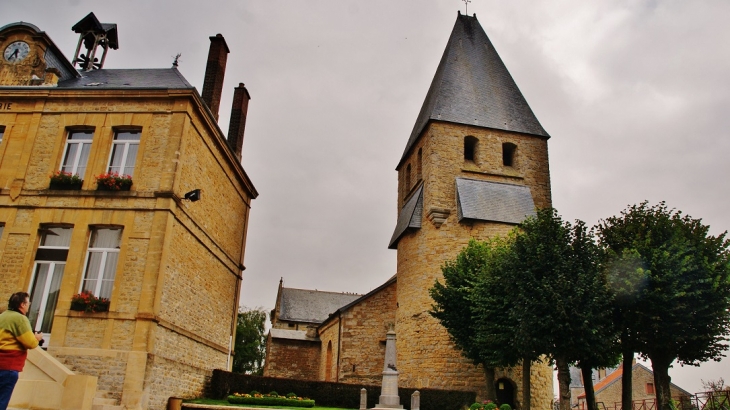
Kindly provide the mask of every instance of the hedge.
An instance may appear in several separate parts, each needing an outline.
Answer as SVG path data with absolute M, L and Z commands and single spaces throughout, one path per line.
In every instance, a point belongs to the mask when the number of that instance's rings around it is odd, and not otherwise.
M 315 400 L 318 406 L 349 408 L 359 408 L 360 400 L 360 389 L 364 387 L 367 391 L 367 407 L 372 408 L 378 403 L 381 390 L 381 386 L 289 379 L 255 376 L 228 372 L 221 370 L 214 370 L 206 394 L 209 398 L 222 400 L 234 393 L 248 393 L 254 390 L 266 392 L 271 391 L 292 391 Z M 405 409 L 410 409 L 410 397 L 417 389 L 421 394 L 420 405 L 420 410 L 459 410 L 470 405 L 476 401 L 476 393 L 472 392 L 428 389 L 399 388 L 399 394 L 401 402 Z

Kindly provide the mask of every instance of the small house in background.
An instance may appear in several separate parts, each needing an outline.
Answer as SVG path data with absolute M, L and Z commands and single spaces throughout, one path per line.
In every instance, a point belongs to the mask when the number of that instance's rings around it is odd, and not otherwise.
M 645 366 L 639 363 L 634 363 L 632 367 L 632 376 L 633 400 L 635 404 L 635 408 L 657 408 L 651 404 L 656 402 L 656 392 L 654 384 L 654 376 L 652 371 Z M 596 383 L 594 387 L 596 402 L 602 402 L 607 410 L 621 409 L 621 403 L 623 366 L 619 367 Z M 670 387 L 671 397 L 675 400 L 680 401 L 680 397 L 684 397 L 687 401 L 693 394 L 681 388 L 673 383 L 670 383 Z M 577 402 L 570 407 L 582 410 L 586 409 L 586 399 L 584 390 L 582 388 L 580 393 L 576 396 Z M 637 405 L 644 404 L 644 407 L 638 407 Z M 570 392 L 573 393 L 572 387 Z
M 35 330 L 45 333 L 47 353 L 35 348 L 11 401 L 12 408 L 60 408 L 91 409 L 92 404 L 108 409 L 164 409 L 169 396 L 198 396 L 213 369 L 229 368 L 232 338 L 235 332 L 250 206 L 258 194 L 240 162 L 249 95 L 242 83 L 235 89 L 229 136 L 224 136 L 217 122 L 228 48 L 222 35 L 210 36 L 210 47 L 202 95 L 177 71 L 177 58 L 168 69 L 110 69 L 108 55 L 120 46 L 117 24 L 100 23 L 92 12 L 72 27 L 80 38 L 70 61 L 44 31 L 24 21 L 0 27 L 0 297 L 4 302 L 16 290 L 31 293 L 30 319 Z

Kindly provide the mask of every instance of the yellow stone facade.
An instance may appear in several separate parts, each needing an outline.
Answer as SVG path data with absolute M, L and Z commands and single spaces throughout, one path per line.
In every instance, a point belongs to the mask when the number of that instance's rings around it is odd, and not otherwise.
M 248 220 L 251 202 L 258 194 L 195 89 L 133 90 L 93 88 L 16 87 L 16 82 L 0 83 L 0 188 L 0 296 L 6 299 L 15 291 L 29 291 L 36 271 L 36 253 L 45 228 L 62 226 L 73 228 L 53 319 L 47 351 L 74 372 L 98 377 L 98 389 L 127 409 L 164 409 L 169 396 L 191 397 L 202 394 L 203 385 L 213 368 L 226 368 L 237 315 Z M 72 296 L 80 292 L 85 273 L 91 232 L 98 227 L 122 228 L 118 257 L 108 312 L 89 313 L 69 310 Z M 127 129 L 141 130 L 131 191 L 97 191 L 94 176 L 107 172 L 115 132 Z M 93 131 L 93 140 L 81 190 L 49 190 L 49 175 L 60 169 L 69 132 L 80 129 Z M 202 188 L 202 198 L 195 203 L 183 199 L 185 192 Z M 0 37 L 0 50 L 18 37 L 12 34 Z M 0 79 L 7 79 L 12 68 L 5 64 L 0 69 Z
M 397 351 L 401 385 L 405 387 L 474 390 L 482 397 L 486 389 L 483 371 L 461 355 L 450 340 L 447 331 L 428 313 L 433 302 L 428 292 L 437 279 L 442 279 L 441 266 L 448 260 L 453 260 L 472 238 L 483 240 L 491 237 L 507 235 L 516 226 L 508 224 L 482 221 L 458 222 L 455 179 L 459 177 L 528 186 L 536 207 L 551 207 L 551 199 L 547 139 L 524 134 L 443 122 L 430 122 L 399 168 L 399 210 L 416 190 L 423 183 L 423 211 L 421 228 L 403 235 L 397 245 L 398 307 L 396 315 Z M 532 404 L 534 408 L 549 409 L 553 398 L 551 366 L 535 363 L 531 369 Z M 512 369 L 498 369 L 496 379 L 505 377 L 514 382 L 517 402 L 521 401 L 522 373 L 520 367 Z M 502 143 L 510 143 L 517 146 L 512 166 L 504 166 L 502 155 Z M 476 138 L 474 160 L 464 160 L 464 141 L 466 137 Z M 434 214 L 448 215 L 442 224 L 432 219 Z M 410 164 L 411 179 L 407 182 L 407 170 Z

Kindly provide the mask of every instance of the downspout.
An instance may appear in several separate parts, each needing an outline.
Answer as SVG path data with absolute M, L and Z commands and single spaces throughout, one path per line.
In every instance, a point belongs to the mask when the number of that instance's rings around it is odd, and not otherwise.
M 338 310 L 338 316 L 339 320 L 338 329 L 338 341 L 337 360 L 336 377 L 336 381 L 339 382 L 340 380 L 339 374 L 340 366 L 340 351 L 342 347 L 342 342 L 341 338 L 342 330 L 342 316 L 341 314 L 342 312 Z

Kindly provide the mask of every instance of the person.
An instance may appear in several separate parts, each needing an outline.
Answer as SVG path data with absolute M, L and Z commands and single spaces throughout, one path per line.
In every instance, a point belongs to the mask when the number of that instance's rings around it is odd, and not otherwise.
M 7 310 L 0 315 L 0 410 L 6 410 L 16 383 L 18 379 L 18 375 L 23 369 L 27 355 L 27 350 L 36 348 L 42 339 L 42 333 L 34 333 L 26 316 L 30 307 L 29 294 L 25 292 L 17 292 L 10 296 Z

